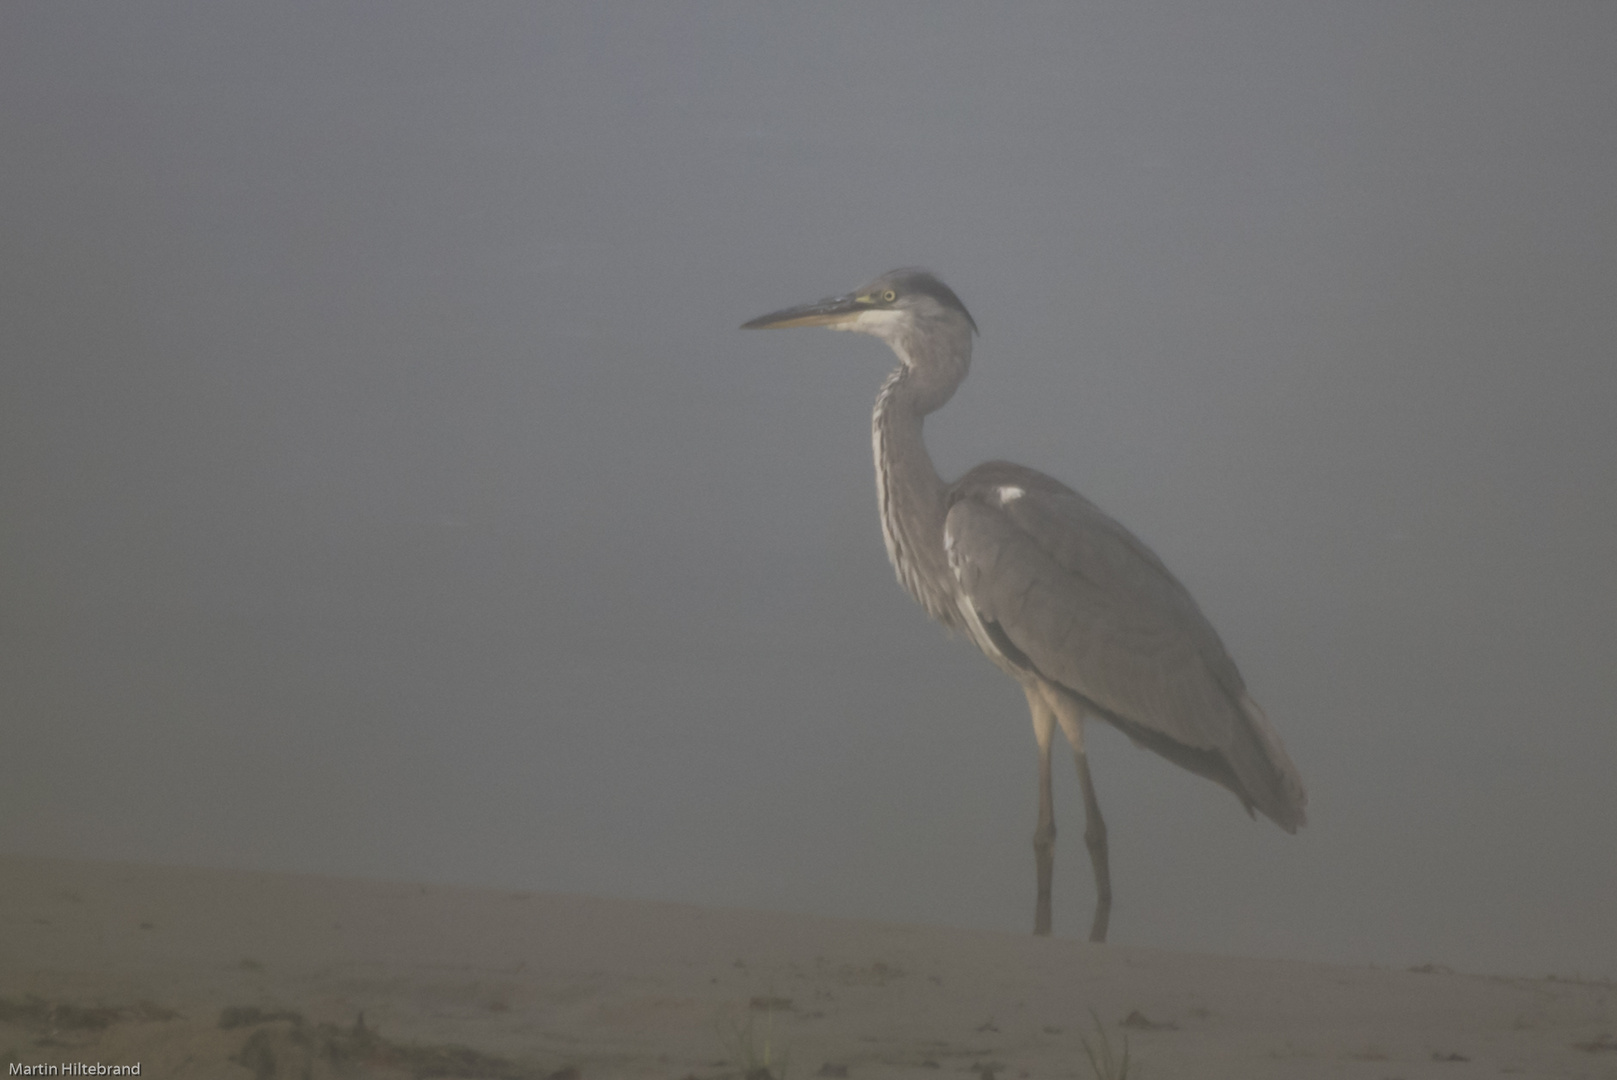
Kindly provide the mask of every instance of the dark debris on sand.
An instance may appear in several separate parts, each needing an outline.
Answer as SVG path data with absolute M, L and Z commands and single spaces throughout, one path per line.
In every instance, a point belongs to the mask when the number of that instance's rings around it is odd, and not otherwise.
M 579 1080 L 577 1068 L 555 1069 L 484 1053 L 460 1044 L 407 1044 L 390 1041 L 365 1026 L 362 1014 L 351 1028 L 327 1023 L 311 1025 L 299 1014 L 291 1011 L 264 1011 L 249 1007 L 226 1008 L 220 1019 L 221 1028 L 250 1027 L 254 1029 L 234 1059 L 253 1073 L 255 1080 L 273 1080 L 310 1076 L 320 1070 L 343 1076 L 362 1076 L 371 1071 L 404 1074 L 416 1079 L 476 1077 L 482 1080 Z

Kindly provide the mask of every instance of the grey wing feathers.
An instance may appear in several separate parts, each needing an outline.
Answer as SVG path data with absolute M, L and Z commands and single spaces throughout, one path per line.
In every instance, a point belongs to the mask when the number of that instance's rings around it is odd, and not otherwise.
M 1030 666 L 1044 679 L 1066 689 L 1137 742 L 1225 786 L 1290 832 L 1303 823 L 1306 798 L 1298 774 L 1215 632 L 1189 594 L 1148 547 L 1082 497 L 1046 475 L 996 461 L 976 468 L 951 487 L 945 528 L 946 546 L 964 605 L 969 604 L 983 630 L 978 643 L 1014 667 Z

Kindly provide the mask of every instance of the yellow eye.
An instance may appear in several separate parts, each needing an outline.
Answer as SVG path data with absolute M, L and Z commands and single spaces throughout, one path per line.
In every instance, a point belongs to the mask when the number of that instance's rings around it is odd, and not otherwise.
M 881 294 L 881 298 L 884 303 L 893 303 L 896 299 L 896 292 L 890 289 L 885 291 Z

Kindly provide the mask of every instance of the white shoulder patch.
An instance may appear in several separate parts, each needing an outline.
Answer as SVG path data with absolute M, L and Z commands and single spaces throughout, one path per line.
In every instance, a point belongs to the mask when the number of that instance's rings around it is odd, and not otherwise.
M 1025 495 L 1025 490 L 1020 487 L 1012 485 L 1005 485 L 997 489 L 998 495 L 1002 505 L 1007 504 L 1020 498 Z
M 963 584 L 963 580 L 965 569 L 965 554 L 956 547 L 956 538 L 953 530 L 948 527 L 947 522 L 944 531 L 944 543 L 946 560 L 951 571 L 956 579 Z

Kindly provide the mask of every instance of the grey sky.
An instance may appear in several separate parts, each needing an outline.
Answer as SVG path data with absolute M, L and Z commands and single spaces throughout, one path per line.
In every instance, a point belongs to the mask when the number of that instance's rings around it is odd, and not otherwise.
M 927 431 L 945 475 L 1000 456 L 1054 473 L 1131 526 L 1187 583 L 1222 634 L 1309 783 L 1311 825 L 1295 838 L 1246 819 L 1229 795 L 1102 730 L 1090 755 L 1113 838 L 1113 941 L 1224 952 L 1474 969 L 1617 976 L 1617 436 L 1617 7 L 1599 4 L 1209 5 L 79 5 L 49 2 L 0 7 L 0 846 L 11 851 L 481 883 L 1023 930 L 1031 923 L 1035 751 L 1020 693 L 965 643 L 947 641 L 891 580 L 874 506 L 867 414 L 892 357 L 878 341 L 822 332 L 738 333 L 745 318 L 850 287 L 894 265 L 929 265 L 958 291 L 982 328 L 972 379 Z M 1092 899 L 1075 781 L 1058 777 L 1057 933 L 1082 934 Z

